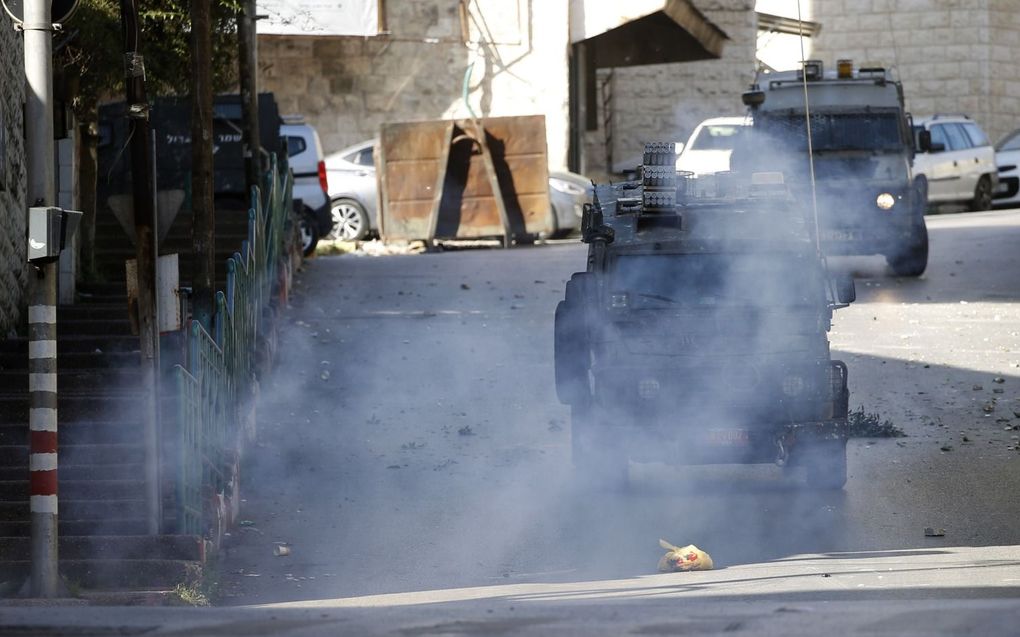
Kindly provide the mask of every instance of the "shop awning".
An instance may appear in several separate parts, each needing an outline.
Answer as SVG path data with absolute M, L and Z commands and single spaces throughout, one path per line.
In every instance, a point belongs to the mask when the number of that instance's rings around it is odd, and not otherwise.
M 691 61 L 720 58 L 727 35 L 706 17 L 688 0 L 631 0 L 626 3 L 610 3 L 603 0 L 571 0 L 571 43 L 585 43 L 592 59 L 588 62 L 597 68 L 616 67 Z

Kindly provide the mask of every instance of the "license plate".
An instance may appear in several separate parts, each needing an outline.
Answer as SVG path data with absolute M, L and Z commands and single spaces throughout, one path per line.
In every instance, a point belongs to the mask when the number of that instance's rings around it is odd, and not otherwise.
M 745 445 L 749 444 L 750 440 L 749 431 L 740 429 L 711 429 L 707 431 L 707 441 L 710 445 L 723 446 Z
M 820 233 L 822 240 L 831 241 L 851 241 L 860 239 L 861 237 L 860 233 L 846 230 L 828 230 Z

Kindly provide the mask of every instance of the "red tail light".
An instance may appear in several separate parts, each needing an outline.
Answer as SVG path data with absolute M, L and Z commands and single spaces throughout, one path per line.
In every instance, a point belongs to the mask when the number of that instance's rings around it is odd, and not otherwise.
M 324 192 L 329 193 L 328 185 L 326 167 L 324 161 L 318 161 L 318 177 L 320 185 Z

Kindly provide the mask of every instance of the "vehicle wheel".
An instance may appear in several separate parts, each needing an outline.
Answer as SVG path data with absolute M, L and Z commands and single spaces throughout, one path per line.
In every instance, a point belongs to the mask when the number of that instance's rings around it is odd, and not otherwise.
M 363 240 L 369 234 L 370 226 L 368 216 L 362 205 L 351 199 L 342 198 L 331 201 L 331 213 L 333 228 L 327 238 L 332 240 L 353 241 Z
M 588 353 L 585 341 L 585 329 L 583 323 L 583 313 L 576 303 L 561 301 L 556 307 L 554 323 L 554 364 L 556 392 L 560 401 L 565 404 L 576 404 L 587 399 L 587 383 Z
M 925 271 L 928 258 L 929 245 L 927 229 L 922 219 L 917 230 L 912 245 L 900 254 L 887 256 L 887 261 L 894 274 L 901 277 L 918 277 Z
M 971 211 L 983 211 L 990 210 L 992 206 L 993 192 L 990 176 L 984 175 L 979 180 L 974 193 L 974 197 L 970 204 Z
M 307 214 L 302 214 L 299 225 L 299 229 L 303 253 L 306 257 L 312 255 L 315 251 L 319 238 L 317 224 L 313 218 Z
M 811 443 L 802 451 L 803 456 L 801 462 L 806 470 L 806 480 L 809 488 L 824 490 L 835 490 L 843 488 L 847 479 L 846 440 L 828 440 Z
M 625 489 L 629 481 L 628 470 L 629 458 L 600 421 L 600 409 L 591 405 L 589 401 L 585 401 L 571 406 L 571 447 L 575 478 L 580 486 L 586 489 L 605 491 L 615 491 Z

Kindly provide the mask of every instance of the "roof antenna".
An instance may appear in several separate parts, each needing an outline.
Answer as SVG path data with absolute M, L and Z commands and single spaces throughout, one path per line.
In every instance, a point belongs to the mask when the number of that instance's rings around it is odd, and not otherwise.
M 805 123 L 807 134 L 808 156 L 809 160 L 812 206 L 815 234 L 816 250 L 821 257 L 817 196 L 812 135 L 810 121 L 810 109 L 808 96 L 806 59 L 804 45 L 803 21 L 801 15 L 801 0 L 797 0 L 797 8 L 798 30 L 802 68 L 801 73 L 804 97 L 805 115 Z

